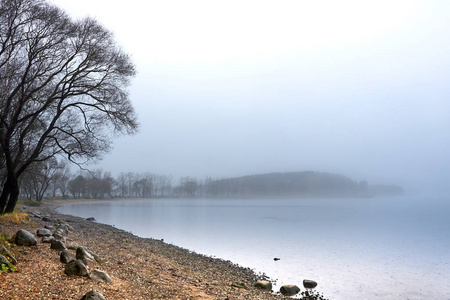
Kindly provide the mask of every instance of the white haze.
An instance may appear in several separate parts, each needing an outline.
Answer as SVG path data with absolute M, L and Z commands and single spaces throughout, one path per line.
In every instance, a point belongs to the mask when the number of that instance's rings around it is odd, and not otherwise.
M 445 189 L 450 179 L 450 35 L 450 1 L 160 1 L 52 0 L 75 17 L 92 16 L 113 31 L 121 47 L 132 56 L 139 72 L 130 90 L 130 96 L 138 113 L 141 124 L 140 134 L 119 138 L 114 141 L 114 150 L 93 168 L 102 168 L 117 174 L 123 171 L 150 172 L 175 176 L 224 177 L 261 173 L 312 170 L 345 174 L 356 180 L 366 179 L 371 183 L 396 183 L 413 192 Z

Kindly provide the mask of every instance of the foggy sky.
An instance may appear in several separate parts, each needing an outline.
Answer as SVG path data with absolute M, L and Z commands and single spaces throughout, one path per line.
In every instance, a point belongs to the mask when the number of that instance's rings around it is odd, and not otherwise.
M 116 175 L 120 172 L 149 172 L 174 176 L 225 177 L 262 173 L 312 170 L 338 173 L 371 183 L 394 183 L 414 191 L 426 186 L 446 187 L 450 181 L 450 17 L 450 1 L 313 1 L 212 1 L 158 1 L 54 0 L 53 2 L 75 17 L 92 16 L 112 31 L 123 49 L 130 54 L 139 71 L 130 90 L 130 97 L 137 111 L 141 125 L 139 135 L 115 139 L 113 151 L 92 168 L 102 168 Z

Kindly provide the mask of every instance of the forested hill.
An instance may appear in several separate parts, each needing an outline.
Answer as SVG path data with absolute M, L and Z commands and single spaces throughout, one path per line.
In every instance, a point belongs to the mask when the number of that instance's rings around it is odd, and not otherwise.
M 362 197 L 382 195 L 394 195 L 401 194 L 404 190 L 400 187 L 391 185 L 387 186 L 382 185 L 374 186 L 369 186 L 366 181 L 357 182 L 345 176 L 341 175 L 320 172 L 304 171 L 306 172 L 275 173 L 245 176 L 243 177 L 214 180 L 207 183 L 207 193 L 212 196 L 219 197 L 286 197 L 307 196 L 328 197 L 326 196 L 341 197 Z

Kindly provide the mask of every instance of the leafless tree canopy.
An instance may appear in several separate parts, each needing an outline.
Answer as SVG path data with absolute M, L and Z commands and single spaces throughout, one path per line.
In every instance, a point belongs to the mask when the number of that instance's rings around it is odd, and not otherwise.
M 63 155 L 69 160 L 78 164 L 94 159 L 109 149 L 112 135 L 120 133 L 130 134 L 138 130 L 136 116 L 128 97 L 127 90 L 130 80 L 135 74 L 135 68 L 128 56 L 120 50 L 114 41 L 112 33 L 105 29 L 94 20 L 89 18 L 78 21 L 71 20 L 63 11 L 40 0 L 1 0 L 0 15 L 0 165 L 4 182 L 0 199 L 0 214 L 14 208 L 18 193 L 18 177 L 34 162 L 46 160 L 57 155 Z

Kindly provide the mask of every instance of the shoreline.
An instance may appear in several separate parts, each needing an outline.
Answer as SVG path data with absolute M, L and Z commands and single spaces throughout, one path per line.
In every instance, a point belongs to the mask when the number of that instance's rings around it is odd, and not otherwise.
M 32 216 L 36 211 L 53 219 L 60 219 L 73 227 L 74 231 L 68 235 L 68 239 L 86 247 L 99 255 L 106 263 L 96 267 L 106 272 L 111 276 L 113 283 L 109 284 L 94 282 L 88 278 L 68 276 L 64 274 L 64 265 L 59 262 L 59 255 L 46 244 L 38 241 L 38 245 L 33 247 L 11 246 L 17 256 L 19 272 L 8 273 L 1 275 L 2 287 L 9 287 L 0 289 L 0 299 L 14 299 L 18 295 L 10 292 L 11 288 L 24 291 L 19 298 L 40 299 L 79 299 L 89 290 L 94 289 L 102 293 L 106 299 L 152 299 L 156 298 L 179 299 L 288 299 L 285 297 L 256 289 L 252 286 L 262 276 L 256 274 L 253 270 L 239 266 L 232 262 L 210 257 L 173 245 L 149 238 L 142 238 L 124 230 L 109 225 L 88 221 L 79 217 L 61 214 L 55 211 L 59 207 L 69 204 L 108 201 L 120 201 L 126 199 L 110 199 L 106 200 L 88 199 L 46 200 L 42 206 L 20 206 L 21 211 L 26 212 Z M 35 234 L 37 229 L 49 223 L 33 217 L 29 224 L 12 224 L 2 229 L 12 236 L 18 229 L 25 229 Z

